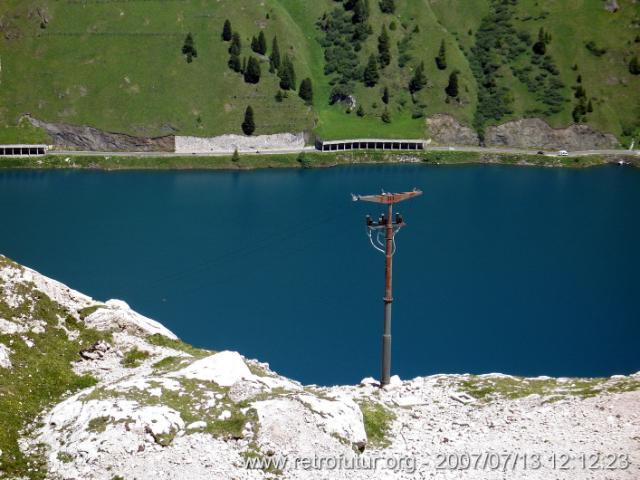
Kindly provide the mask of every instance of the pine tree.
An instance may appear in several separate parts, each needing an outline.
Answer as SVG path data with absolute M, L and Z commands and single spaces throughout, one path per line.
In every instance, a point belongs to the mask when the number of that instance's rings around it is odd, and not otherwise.
M 251 50 L 257 53 L 259 53 L 258 50 L 259 48 L 258 43 L 258 39 L 254 36 L 252 36 L 251 43 Z
M 375 86 L 379 79 L 379 76 L 377 62 L 375 56 L 372 54 L 369 58 L 368 63 L 363 73 L 363 79 L 366 86 L 371 87 Z
M 435 59 L 437 67 L 440 70 L 445 70 L 447 67 L 446 52 L 446 48 L 444 40 L 442 40 L 438 55 Z
M 245 57 L 243 57 L 242 62 L 242 64 L 240 72 L 244 75 L 247 69 L 247 58 Z
M 241 72 L 242 68 L 240 59 L 238 55 L 236 54 L 231 54 L 228 63 L 228 65 L 233 71 L 237 72 Z
M 197 58 L 197 50 L 196 50 L 192 34 L 188 33 L 186 37 L 183 45 L 182 50 L 183 55 L 186 55 L 187 62 L 190 63 L 192 62 L 193 58 Z
M 253 56 L 250 56 L 246 68 L 244 71 L 244 79 L 246 83 L 256 84 L 260 81 L 261 71 L 259 63 Z
M 280 78 L 280 87 L 284 90 L 296 90 L 296 85 L 295 72 L 293 64 L 288 55 L 285 55 L 278 73 Z
M 244 120 L 241 126 L 244 134 L 249 136 L 253 134 L 255 130 L 254 113 L 252 107 L 248 106 L 245 112 Z
M 240 156 L 237 148 L 235 148 L 234 152 L 231 159 L 232 161 L 232 162 L 236 163 L 240 161 Z
M 393 0 L 380 0 L 379 4 L 380 8 L 383 13 L 391 14 L 395 12 L 395 1 Z
M 383 91 L 382 100 L 384 103 L 388 105 L 390 97 L 388 87 L 385 86 Z
M 391 61 L 390 44 L 390 39 L 386 28 L 383 24 L 383 26 L 381 34 L 378 38 L 378 47 L 380 66 L 383 68 L 389 65 Z
M 592 113 L 593 111 L 593 107 L 591 99 L 588 102 L 587 107 L 587 111 L 588 113 Z
M 235 32 L 234 32 L 231 39 L 231 43 L 228 50 L 231 55 L 235 55 L 234 54 L 239 56 L 241 51 L 241 39 L 239 33 Z
M 450 97 L 455 98 L 459 95 L 458 78 L 458 72 L 454 70 L 450 75 L 449 79 L 449 83 L 445 89 L 446 94 Z
M 356 112 L 357 116 L 362 118 L 363 117 L 365 116 L 365 112 L 363 107 L 360 103 Z
M 260 55 L 265 55 L 267 51 L 267 43 L 265 35 L 263 31 L 260 31 L 257 42 L 257 53 L 262 54 Z
M 640 63 L 637 56 L 635 56 L 630 60 L 629 67 L 629 72 L 634 75 L 639 75 L 640 73 Z
M 426 77 L 424 73 L 424 62 L 421 62 L 419 66 L 415 69 L 414 75 L 409 84 L 409 89 L 412 94 L 417 92 L 421 90 L 426 86 L 427 82 Z
M 365 24 L 368 19 L 369 15 L 369 7 L 368 0 L 356 0 L 353 5 L 353 23 Z
M 313 94 L 312 83 L 310 78 L 306 78 L 300 83 L 299 94 L 300 98 L 304 100 L 307 105 L 312 104 L 313 98 Z
M 388 124 L 391 123 L 391 117 L 389 111 L 385 108 L 384 112 L 382 114 L 381 118 L 383 122 Z
M 232 29 L 230 21 L 227 18 L 224 23 L 222 34 L 222 40 L 225 41 L 230 41 L 232 37 Z
M 546 35 L 542 27 L 541 27 L 538 34 L 538 40 L 533 46 L 533 52 L 538 55 L 544 55 L 546 52 L 546 45 L 550 38 L 547 33 Z
M 270 59 L 270 70 L 272 73 L 278 70 L 280 67 L 281 62 L 279 48 L 276 35 L 274 36 L 272 44 Z

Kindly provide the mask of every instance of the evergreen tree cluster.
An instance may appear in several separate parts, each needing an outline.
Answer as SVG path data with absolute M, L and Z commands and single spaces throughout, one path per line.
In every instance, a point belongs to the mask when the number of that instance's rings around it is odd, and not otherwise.
M 243 74 L 245 82 L 253 84 L 259 83 L 262 73 L 259 59 L 253 56 L 240 60 L 242 45 L 240 34 L 233 31 L 230 21 L 225 20 L 221 38 L 230 42 L 228 66 L 234 71 Z M 280 89 L 286 90 L 296 90 L 296 77 L 294 65 L 290 57 L 286 55 L 282 58 L 280 52 L 277 36 L 273 36 L 271 52 L 269 56 L 269 72 L 277 74 L 280 80 Z M 262 56 L 267 56 L 267 40 L 264 32 L 260 31 L 257 37 L 253 36 L 251 42 L 252 51 Z M 309 93 L 311 89 L 310 80 L 305 89 L 305 101 L 310 102 L 312 97 Z
M 369 0 L 344 0 L 341 7 L 337 7 L 325 14 L 318 22 L 318 26 L 323 33 L 321 44 L 324 50 L 325 63 L 324 74 L 332 77 L 330 81 L 332 88 L 330 95 L 330 102 L 334 103 L 345 99 L 352 94 L 356 82 L 363 80 L 364 70 L 360 67 L 357 53 L 362 49 L 362 44 L 371 32 L 371 28 L 368 23 L 369 13 Z

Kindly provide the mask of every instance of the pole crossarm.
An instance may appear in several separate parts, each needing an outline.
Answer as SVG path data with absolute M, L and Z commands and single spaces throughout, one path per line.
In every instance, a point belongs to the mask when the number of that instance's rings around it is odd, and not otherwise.
M 384 192 L 378 195 L 360 195 L 352 194 L 353 201 L 363 201 L 379 203 L 384 204 L 392 204 L 396 203 L 413 198 L 422 194 L 422 191 L 414 188 L 412 191 L 408 192 L 396 193 L 392 193 Z

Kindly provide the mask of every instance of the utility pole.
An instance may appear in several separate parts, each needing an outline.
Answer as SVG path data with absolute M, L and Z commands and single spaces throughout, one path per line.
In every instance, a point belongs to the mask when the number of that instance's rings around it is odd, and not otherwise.
M 422 194 L 421 190 L 415 189 L 413 191 L 400 193 L 383 193 L 379 195 L 352 195 L 352 199 L 383 204 L 387 205 L 387 215 L 381 214 L 378 221 L 374 221 L 370 215 L 366 216 L 367 233 L 372 246 L 377 250 L 385 254 L 385 293 L 383 298 L 384 304 L 384 321 L 382 343 L 382 350 L 381 387 L 389 384 L 391 373 L 391 319 L 393 298 L 392 293 L 392 258 L 396 251 L 395 236 L 405 224 L 403 217 L 398 212 L 393 219 L 393 204 L 413 198 Z

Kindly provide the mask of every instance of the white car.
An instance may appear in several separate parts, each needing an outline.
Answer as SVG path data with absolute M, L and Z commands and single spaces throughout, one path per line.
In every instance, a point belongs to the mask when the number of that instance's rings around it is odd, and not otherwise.
M 568 152 L 565 150 L 560 150 L 558 153 L 559 156 L 568 156 Z

